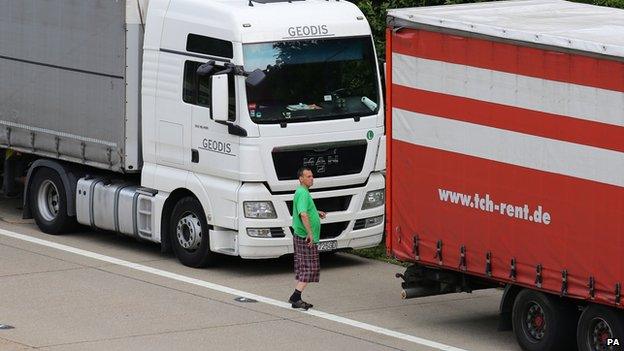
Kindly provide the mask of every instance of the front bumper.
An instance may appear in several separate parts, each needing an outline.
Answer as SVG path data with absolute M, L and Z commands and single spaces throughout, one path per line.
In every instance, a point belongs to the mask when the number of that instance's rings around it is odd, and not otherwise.
M 293 252 L 292 235 L 290 228 L 292 224 L 292 218 L 287 205 L 287 201 L 292 201 L 293 193 L 273 195 L 262 183 L 245 183 L 239 193 L 239 229 L 236 242 L 238 256 L 245 258 L 274 258 Z M 381 242 L 384 229 L 383 221 L 379 224 L 371 227 L 353 230 L 357 220 L 384 215 L 384 205 L 365 210 L 361 210 L 365 194 L 369 191 L 385 188 L 385 179 L 381 173 L 373 172 L 364 186 L 325 191 L 312 189 L 312 198 L 317 199 L 346 196 L 351 196 L 348 207 L 344 210 L 327 212 L 327 218 L 321 221 L 321 225 L 333 223 L 345 223 L 346 227 L 339 233 L 331 233 L 333 237 L 321 240 L 336 240 L 338 249 L 361 248 L 376 246 Z M 242 208 L 243 201 L 265 201 L 271 199 L 277 213 L 277 219 L 253 219 L 245 218 Z M 281 228 L 286 236 L 274 238 L 260 238 L 250 237 L 247 233 L 247 228 Z M 319 206 L 318 210 L 325 210 Z

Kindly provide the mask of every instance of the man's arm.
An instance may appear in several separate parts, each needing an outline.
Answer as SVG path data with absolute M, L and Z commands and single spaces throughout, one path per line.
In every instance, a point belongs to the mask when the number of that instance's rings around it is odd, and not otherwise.
M 308 215 L 306 212 L 302 212 L 300 215 L 301 220 L 306 230 L 307 236 L 306 240 L 307 240 L 309 246 L 313 246 L 313 234 L 310 223 Z

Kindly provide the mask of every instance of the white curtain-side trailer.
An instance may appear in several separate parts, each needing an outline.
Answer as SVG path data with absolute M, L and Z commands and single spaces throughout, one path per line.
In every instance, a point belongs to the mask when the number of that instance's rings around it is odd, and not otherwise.
M 0 1 L 0 146 L 5 150 L 3 188 L 7 193 L 15 189 L 16 179 L 24 178 L 24 216 L 33 217 L 42 231 L 54 234 L 73 230 L 78 223 L 162 244 L 163 250 L 173 250 L 183 264 L 196 267 L 208 265 L 220 254 L 254 258 L 278 257 L 292 252 L 291 226 L 292 196 L 298 183 L 297 168 L 309 166 L 317 177 L 312 192 L 319 208 L 329 213 L 322 223 L 320 249 L 329 251 L 374 246 L 381 241 L 384 221 L 385 145 L 382 93 L 378 66 L 369 24 L 353 3 L 315 0 L 289 1 L 110 0 L 78 1 L 29 0 L 25 1 Z

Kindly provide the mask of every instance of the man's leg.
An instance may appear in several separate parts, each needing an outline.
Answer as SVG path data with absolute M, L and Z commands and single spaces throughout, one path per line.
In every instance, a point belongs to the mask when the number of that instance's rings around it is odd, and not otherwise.
M 303 282 L 297 281 L 296 287 L 294 292 L 291 296 L 289 300 L 290 303 L 293 308 L 298 308 L 306 310 L 313 307 L 313 305 L 303 301 L 301 295 L 303 291 L 308 284 L 307 282 Z
M 294 255 L 294 259 L 295 283 L 296 281 L 294 293 L 289 297 L 289 302 L 293 303 L 301 300 L 301 295 L 308 283 L 299 281 L 301 272 L 303 268 L 303 264 L 300 250 L 301 246 L 300 239 L 294 236 L 293 237 Z
M 307 269 L 305 259 L 307 244 L 304 239 L 293 237 L 294 251 L 294 261 L 296 281 L 295 289 L 289 300 L 293 308 L 300 308 L 306 310 L 312 307 L 312 305 L 304 302 L 300 296 L 309 283 L 301 280 L 306 280 L 305 276 Z
M 289 302 L 293 303 L 302 300 L 301 296 L 303 291 L 307 285 L 308 284 L 307 282 L 303 282 L 297 281 L 296 284 L 295 290 L 289 299 Z
M 302 293 L 307 286 L 308 284 L 307 282 L 303 282 L 297 281 L 296 288 L 296 290 L 300 291 Z

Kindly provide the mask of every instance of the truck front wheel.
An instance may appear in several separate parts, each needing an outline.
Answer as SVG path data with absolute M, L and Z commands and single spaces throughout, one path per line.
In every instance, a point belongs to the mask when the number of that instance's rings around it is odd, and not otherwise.
M 577 334 L 578 351 L 605 351 L 620 350 L 624 344 L 624 317 L 622 313 L 601 305 L 591 304 L 583 312 L 578 323 Z
M 65 188 L 61 178 L 57 172 L 49 168 L 43 167 L 36 172 L 30 184 L 29 197 L 28 197 L 30 208 L 36 223 L 43 232 L 50 234 L 58 234 L 69 231 L 77 226 L 76 218 L 67 214 L 67 205 L 68 201 Z
M 211 252 L 209 242 L 209 229 L 203 209 L 200 202 L 195 197 L 185 197 L 180 200 L 173 209 L 169 229 L 170 239 L 176 256 L 181 263 L 187 266 L 196 268 L 205 267 L 214 261 L 215 254 Z
M 514 303 L 512 315 L 513 330 L 518 342 L 523 349 L 529 351 L 568 350 L 573 349 L 574 345 L 570 335 L 574 335 L 576 320 L 573 307 L 551 296 L 535 291 L 528 289 L 524 289 L 517 296 Z

